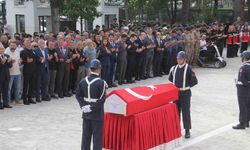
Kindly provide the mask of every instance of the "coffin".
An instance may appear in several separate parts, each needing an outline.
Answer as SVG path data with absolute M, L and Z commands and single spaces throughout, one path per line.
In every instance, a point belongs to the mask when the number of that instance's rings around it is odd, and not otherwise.
M 155 108 L 172 102 L 178 100 L 178 89 L 175 85 L 171 84 L 159 84 L 161 85 L 147 86 L 142 86 L 138 87 L 115 90 L 108 94 L 104 106 L 104 111 L 107 113 L 119 114 L 122 115 L 127 116 L 135 114 Z

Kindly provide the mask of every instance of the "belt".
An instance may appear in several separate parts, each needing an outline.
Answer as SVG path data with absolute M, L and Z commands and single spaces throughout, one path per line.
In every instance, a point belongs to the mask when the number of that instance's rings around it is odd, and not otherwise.
M 89 102 L 97 102 L 98 99 L 90 98 L 88 98 L 84 97 L 84 101 Z
M 179 88 L 179 91 L 186 91 L 192 89 L 190 87 L 187 87 L 183 88 Z

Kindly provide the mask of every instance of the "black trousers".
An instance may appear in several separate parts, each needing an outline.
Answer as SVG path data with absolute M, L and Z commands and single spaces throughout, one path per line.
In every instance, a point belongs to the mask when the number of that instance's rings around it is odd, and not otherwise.
M 69 86 L 69 90 L 73 91 L 72 92 L 76 90 L 77 85 L 76 80 L 77 82 L 77 76 L 78 68 L 76 68 L 71 70 L 70 71 L 70 75 Z
M 116 69 L 116 61 L 111 61 L 110 64 L 110 75 L 107 83 L 109 84 L 107 85 L 112 85 L 113 82 L 115 77 Z
M 154 56 L 153 68 L 153 72 L 154 76 L 160 75 L 161 73 L 161 64 L 163 56 L 163 52 L 159 52 L 155 51 Z
M 7 79 L 0 79 L 0 106 L 3 105 L 8 105 L 8 92 L 9 80 Z
M 82 141 L 81 150 L 90 150 L 91 140 L 91 139 L 93 135 L 93 150 L 102 150 L 102 146 L 103 128 L 103 121 L 98 121 L 86 119 L 83 118 L 82 133 Z
M 69 64 L 63 63 L 58 66 L 57 76 L 57 80 L 56 84 L 57 88 L 55 89 L 57 89 L 57 93 L 59 96 L 63 96 L 63 94 L 66 94 L 69 90 L 68 91 L 69 84 L 70 68 Z
M 50 76 L 49 80 L 50 78 L 49 83 L 49 93 L 50 95 L 54 95 L 55 89 L 55 83 L 57 71 L 55 70 L 50 70 Z
M 144 76 L 143 71 L 144 64 L 143 60 L 144 62 L 144 57 L 145 57 L 143 53 L 142 51 L 142 53 L 138 53 L 136 57 L 136 65 L 135 63 L 136 67 L 136 78 L 142 78 Z
M 239 122 L 242 123 L 248 123 L 246 122 L 250 121 L 250 115 L 249 117 L 250 113 L 250 106 L 249 108 L 250 102 L 249 103 L 250 99 L 249 97 L 242 96 L 238 96 L 238 100 L 239 110 L 240 111 L 239 114 Z
M 233 56 L 236 57 L 238 56 L 239 45 L 236 44 L 232 47 L 234 47 L 233 50 Z
M 241 45 L 241 52 L 240 50 L 241 53 L 246 50 L 248 49 L 248 42 L 242 42 Z
M 40 98 L 40 93 L 42 97 L 42 99 L 46 99 L 48 96 L 48 92 L 49 76 L 49 71 L 45 69 L 40 69 L 42 70 L 37 71 L 36 80 L 35 94 L 36 100 L 38 100 L 39 102 Z
M 216 43 L 216 47 L 217 45 L 221 58 L 223 54 L 223 47 L 224 49 L 223 43 L 224 45 L 223 41 L 217 41 Z
M 134 54 L 128 54 L 127 60 L 127 64 L 126 77 L 127 81 L 132 81 L 133 76 L 135 75 L 136 63 L 136 53 Z
M 30 99 L 32 98 L 35 85 L 35 79 L 36 73 L 30 73 L 26 74 L 23 74 L 23 91 L 22 95 L 23 101 L 25 103 L 29 102 L 27 100 L 27 98 Z
M 227 58 L 233 58 L 234 56 L 234 50 L 235 52 L 234 47 L 235 49 L 234 45 L 230 44 L 228 44 L 227 47 Z
M 164 50 L 163 55 L 161 67 L 162 72 L 166 73 L 164 74 L 169 74 L 170 68 L 171 70 L 171 65 L 169 59 L 170 61 L 170 56 L 171 56 L 170 52 L 166 50 Z
M 179 117 L 181 114 L 182 112 L 182 117 L 184 129 L 191 129 L 191 121 L 190 108 L 191 94 L 191 90 L 186 90 L 188 91 L 180 91 L 179 94 L 179 100 L 176 102 L 179 113 Z

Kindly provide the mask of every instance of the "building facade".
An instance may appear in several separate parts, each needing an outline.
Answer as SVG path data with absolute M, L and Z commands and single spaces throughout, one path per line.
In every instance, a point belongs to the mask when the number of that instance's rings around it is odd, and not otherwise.
M 6 4 L 6 19 L 5 32 L 7 32 L 11 34 L 13 34 L 17 32 L 19 33 L 23 32 L 31 34 L 35 32 L 49 32 L 52 30 L 51 17 L 51 10 L 49 2 L 49 0 L 5 0 Z M 97 18 L 92 22 L 90 22 L 84 21 L 84 29 L 90 31 L 88 30 L 92 30 L 95 25 L 106 25 L 107 27 L 111 24 L 113 19 L 115 18 L 119 18 L 119 8 L 122 1 L 120 0 L 109 1 L 107 0 L 100 0 L 100 4 L 97 9 L 97 10 L 103 14 L 102 16 Z M 79 20 L 77 23 L 77 28 L 79 31 L 80 25 Z
M 11 34 L 18 32 L 19 33 L 24 32 L 32 34 L 34 32 L 42 32 L 51 31 L 51 12 L 49 2 L 49 0 L 6 0 L 6 25 L 7 31 Z

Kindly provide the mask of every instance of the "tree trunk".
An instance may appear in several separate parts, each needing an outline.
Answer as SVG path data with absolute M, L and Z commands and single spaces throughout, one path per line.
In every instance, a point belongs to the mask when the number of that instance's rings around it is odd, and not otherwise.
M 247 2 L 248 6 L 248 20 L 250 20 L 250 1 Z
M 51 0 L 51 12 L 52 32 L 57 33 L 59 32 L 60 26 L 60 5 L 62 5 L 60 0 Z
M 172 20 L 172 24 L 175 24 L 176 20 L 177 12 L 177 1 L 179 0 L 174 0 L 174 6 Z
M 83 17 L 81 15 L 80 20 L 80 26 L 81 34 L 83 34 Z
M 129 12 L 128 8 L 129 8 L 128 4 L 129 0 L 124 0 L 125 12 L 125 19 L 127 24 L 129 21 Z
M 216 18 L 217 18 L 217 14 L 218 6 L 218 0 L 214 0 L 213 16 Z
M 184 23 L 188 22 L 190 15 L 189 17 L 190 11 L 190 0 L 183 0 L 182 3 L 182 16 Z
M 233 9 L 234 15 L 234 19 L 235 21 L 238 16 L 241 17 L 242 20 L 245 20 L 244 13 L 245 0 L 233 0 Z

